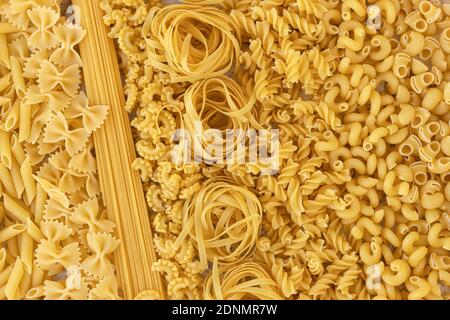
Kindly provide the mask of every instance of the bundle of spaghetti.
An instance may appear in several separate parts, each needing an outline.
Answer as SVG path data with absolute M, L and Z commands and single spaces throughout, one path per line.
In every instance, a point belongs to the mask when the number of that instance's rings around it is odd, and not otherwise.
M 104 197 L 104 201 L 110 216 L 117 225 L 117 232 L 122 243 L 115 255 L 117 270 L 121 286 L 127 299 L 133 298 L 145 290 L 156 290 L 162 299 L 165 293 L 159 275 L 151 270 L 150 266 L 156 260 L 153 245 L 152 235 L 143 190 L 137 173 L 133 171 L 131 165 L 135 157 L 135 150 L 127 115 L 124 108 L 125 103 L 121 83 L 119 70 L 113 42 L 107 36 L 107 31 L 102 22 L 102 13 L 98 0 L 77 0 L 72 2 L 80 7 L 81 24 L 85 27 L 88 32 L 85 42 L 81 44 L 80 49 L 81 55 L 85 64 L 84 72 L 87 89 L 91 103 L 106 104 L 111 106 L 110 115 L 103 128 L 94 136 L 101 186 Z

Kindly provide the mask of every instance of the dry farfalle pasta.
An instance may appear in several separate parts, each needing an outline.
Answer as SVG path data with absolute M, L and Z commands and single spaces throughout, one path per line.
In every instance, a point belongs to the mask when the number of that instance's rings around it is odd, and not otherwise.
M 306 299 L 448 299 L 450 234 L 450 77 L 450 5 L 439 1 L 390 0 L 344 1 L 308 0 L 267 1 L 263 0 L 184 1 L 180 4 L 165 5 L 155 1 L 103 1 L 104 22 L 111 27 L 110 35 L 117 40 L 125 77 L 126 107 L 133 115 L 137 151 L 140 157 L 132 166 L 141 173 L 156 235 L 155 243 L 160 259 L 153 267 L 165 277 L 169 298 L 239 299 L 243 298 Z M 172 162 L 171 153 L 190 138 L 202 149 L 212 140 L 195 134 L 195 121 L 202 128 L 217 129 L 220 134 L 229 129 L 279 129 L 278 171 L 267 174 L 264 163 L 228 163 L 211 161 L 213 153 L 207 153 L 203 162 Z M 179 127 L 191 133 L 183 139 L 176 135 Z M 237 193 L 247 199 L 239 202 Z
M 101 126 L 107 116 L 108 106 L 89 106 L 87 96 L 81 90 L 81 60 L 75 48 L 87 34 L 63 16 L 59 0 L 31 0 L 27 1 L 7 0 L 0 3 L 0 193 L 0 299 L 121 299 L 111 255 L 120 242 L 113 235 L 115 224 L 105 218 L 98 179 L 91 134 Z

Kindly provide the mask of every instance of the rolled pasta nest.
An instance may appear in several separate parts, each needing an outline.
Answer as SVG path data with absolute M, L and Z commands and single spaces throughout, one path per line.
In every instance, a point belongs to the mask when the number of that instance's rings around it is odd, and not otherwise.
M 221 76 L 213 78 L 207 79 L 195 83 L 187 89 L 184 95 L 184 106 L 185 110 L 182 114 L 182 121 L 183 127 L 190 133 L 191 143 L 194 147 L 198 146 L 198 150 L 194 149 L 195 154 L 202 152 L 206 161 L 220 161 L 223 163 L 227 157 L 231 157 L 238 146 L 245 146 L 247 137 L 248 129 L 252 127 L 260 127 L 256 120 L 256 112 L 254 106 L 254 98 L 246 96 L 235 81 L 225 76 Z M 212 154 L 208 152 L 208 145 L 212 143 L 222 146 L 223 153 L 219 154 Z
M 262 209 L 260 201 L 251 191 L 235 184 L 231 179 L 224 177 L 216 177 L 210 179 L 203 184 L 196 197 L 186 202 L 183 209 L 183 215 L 184 229 L 175 243 L 175 247 L 183 241 L 186 235 L 190 236 L 198 250 L 201 267 L 206 269 L 208 261 L 219 261 L 224 264 L 234 264 L 248 256 L 255 250 L 255 245 L 259 234 L 262 215 Z
M 235 300 L 256 299 L 266 300 L 271 299 L 282 300 L 281 290 L 278 284 L 271 278 L 270 273 L 266 272 L 266 267 L 260 264 L 248 261 L 235 265 L 226 266 L 219 271 L 217 267 L 217 261 L 215 261 L 213 267 L 212 272 L 205 281 L 205 299 Z
M 169 5 L 162 8 L 156 6 L 151 9 L 142 31 L 146 41 L 148 53 L 152 56 L 151 64 L 168 72 L 173 82 L 186 81 L 194 81 L 224 74 L 235 65 L 239 54 L 239 30 L 230 17 L 218 8 L 210 6 L 201 7 L 189 5 Z

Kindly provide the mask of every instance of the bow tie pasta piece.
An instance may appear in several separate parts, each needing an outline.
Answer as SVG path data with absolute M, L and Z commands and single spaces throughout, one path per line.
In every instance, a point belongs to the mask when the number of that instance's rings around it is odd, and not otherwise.
M 81 279 L 80 286 L 72 287 L 67 287 L 64 281 L 52 281 L 48 280 L 44 282 L 44 299 L 47 300 L 88 300 L 88 295 L 89 289 L 84 279 Z
M 59 189 L 66 194 L 70 194 L 74 193 L 82 188 L 86 186 L 87 180 L 87 175 L 76 172 L 69 168 L 69 161 L 71 161 L 71 158 L 67 151 L 62 150 L 55 153 L 49 158 L 48 163 L 42 167 L 39 171 L 39 176 L 46 178 L 45 174 L 47 174 L 47 180 L 52 173 L 55 177 L 49 182 L 56 184 Z
M 35 7 L 27 12 L 30 20 L 37 30 L 32 33 L 28 39 L 28 43 L 29 47 L 35 50 L 43 50 L 53 48 L 57 46 L 58 42 L 55 36 L 51 31 L 51 28 L 56 24 L 60 17 L 58 12 L 50 8 L 44 7 Z
M 71 171 L 71 174 L 76 177 L 78 177 L 84 179 L 85 183 L 85 190 L 88 197 L 93 198 L 101 195 L 100 187 L 98 179 L 96 175 L 92 173 L 80 173 L 76 171 Z
M 51 112 L 56 112 L 65 110 L 71 101 L 71 97 L 62 91 L 53 90 L 45 93 L 41 93 L 39 87 L 35 85 L 28 87 L 26 94 L 23 100 L 22 99 L 22 104 L 25 104 L 34 106 L 39 105 L 39 109 L 33 113 L 32 118 L 32 122 L 41 122 L 40 128 L 47 123 L 51 115 L 50 111 Z M 41 119 L 45 115 L 49 116 L 45 119 Z M 32 141 L 34 144 L 36 140 L 33 139 Z M 32 125 L 33 130 L 34 125 Z
M 20 29 L 25 30 L 29 26 L 30 20 L 28 15 L 28 11 L 39 6 L 52 7 L 57 7 L 55 0 L 9 0 L 4 11 L 6 17 L 12 24 Z
M 94 156 L 93 157 L 93 152 L 94 146 L 91 140 L 90 140 L 85 148 L 71 158 L 69 162 L 69 168 L 79 173 L 95 173 L 97 170 L 96 160 Z
M 41 229 L 43 234 L 47 239 L 48 240 L 56 243 L 64 240 L 68 238 L 73 232 L 73 230 L 67 226 L 60 222 L 56 221 L 46 221 L 48 222 L 43 222 L 41 225 Z
M 74 64 L 82 65 L 81 59 L 78 53 L 74 48 L 77 45 L 82 41 L 87 32 L 80 27 L 69 23 L 64 24 L 53 27 L 54 35 L 58 41 L 61 45 L 61 47 L 56 49 L 51 55 L 49 61 L 60 66 L 67 67 Z
M 76 95 L 67 109 L 65 110 L 64 115 L 66 119 L 74 119 L 80 117 L 82 118 L 83 127 L 85 128 L 88 133 L 91 133 L 97 129 L 103 124 L 106 119 L 108 112 L 109 107 L 104 105 L 94 106 L 88 106 L 88 98 L 84 92 L 80 92 L 80 94 Z
M 49 51 L 47 50 L 37 50 L 28 57 L 24 65 L 24 70 L 23 74 L 25 78 L 29 78 L 32 79 L 36 78 L 43 62 L 43 61 L 48 59 L 49 55 Z
M 111 233 L 115 227 L 115 223 L 106 219 L 102 219 L 99 204 L 97 199 L 90 199 L 76 206 L 70 215 L 69 220 L 77 224 L 84 225 L 88 225 L 90 233 L 100 233 L 104 232 Z
M 63 241 L 69 238 L 74 231 L 62 223 L 57 221 L 47 221 L 42 223 L 41 224 L 41 229 L 45 239 L 40 242 L 36 250 L 36 262 L 40 269 L 49 271 L 50 274 L 55 274 L 71 265 L 75 265 L 79 263 L 80 259 L 80 252 L 78 243 L 74 242 L 64 245 Z
M 74 97 L 78 91 L 81 81 L 80 66 L 75 64 L 70 66 L 66 68 L 61 72 L 59 72 L 58 68 L 48 60 L 44 60 L 38 73 L 38 83 L 41 93 L 46 93 L 56 88 L 61 88 L 65 93 L 71 97 Z
M 48 271 L 50 275 L 54 275 L 71 265 L 79 263 L 80 259 L 80 253 L 79 246 L 77 242 L 72 242 L 66 245 L 61 245 L 49 240 L 42 240 L 37 247 L 36 252 L 36 260 L 38 267 L 42 270 Z
M 46 180 L 51 183 L 51 184 L 56 185 L 58 184 L 64 172 L 55 168 L 54 164 L 53 166 L 49 161 L 47 161 L 39 167 L 38 171 L 36 173 L 37 176 Z M 50 160 L 54 158 L 59 156 L 61 152 L 65 152 L 63 151 L 59 151 L 55 153 L 47 160 Z
M 87 240 L 89 248 L 93 251 L 93 255 L 87 258 L 82 262 L 82 266 L 84 270 L 90 274 L 101 276 L 109 276 L 113 275 L 114 271 L 114 267 L 108 257 L 119 245 L 121 242 L 109 234 L 103 233 L 94 233 L 96 234 L 89 233 L 87 236 Z
M 15 57 L 22 61 L 26 60 L 31 54 L 31 52 L 28 46 L 27 42 L 27 38 L 23 35 L 19 36 L 18 35 L 15 39 L 10 42 L 8 47 L 9 49 L 9 53 L 11 57 Z
M 91 177 L 89 174 L 81 174 L 68 168 L 67 169 L 61 178 L 59 182 L 58 186 L 64 193 L 68 194 L 72 194 L 77 192 L 84 188 L 88 188 L 87 184 L 92 181 L 89 181 Z M 96 196 L 97 192 L 93 191 Z
M 54 144 L 63 141 L 65 145 L 67 151 L 71 156 L 82 150 L 82 149 L 86 144 L 89 137 L 89 133 L 83 128 L 69 130 L 69 128 L 66 120 L 61 112 L 58 112 L 47 124 L 45 129 L 43 143 Z
M 48 143 L 44 141 L 44 137 L 41 135 L 38 139 L 37 143 L 38 147 L 38 150 L 40 154 L 44 155 L 44 157 L 47 156 L 56 151 L 59 149 L 64 147 L 64 142 L 62 141 L 55 143 Z
M 92 289 L 89 293 L 89 300 L 120 300 L 119 289 L 117 278 L 113 276 L 109 276 L 104 278 L 99 281 L 95 288 Z
M 56 169 L 63 172 L 67 170 L 68 164 L 71 158 L 67 151 L 63 150 L 62 150 L 55 153 L 48 159 L 48 163 Z

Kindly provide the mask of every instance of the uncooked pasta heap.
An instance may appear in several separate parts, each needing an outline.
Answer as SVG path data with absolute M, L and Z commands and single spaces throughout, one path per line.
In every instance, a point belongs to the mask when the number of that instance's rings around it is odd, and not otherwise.
M 450 300 L 450 2 L 435 0 L 197 0 L 168 1 L 141 0 L 0 0 L 0 299 L 173 299 L 408 300 Z
M 448 299 L 450 280 L 450 72 L 450 5 L 439 1 L 399 0 L 362 1 L 358 0 L 243 0 L 187 0 L 172 4 L 140 0 L 103 0 L 104 22 L 111 27 L 109 35 L 116 39 L 125 81 L 126 109 L 130 112 L 138 156 L 132 167 L 140 172 L 149 206 L 158 260 L 152 267 L 164 276 L 168 299 Z M 278 169 L 267 172 L 268 163 L 244 161 L 251 144 L 242 143 L 241 162 L 219 161 L 234 147 L 247 139 L 237 134 L 232 144 L 225 136 L 228 129 L 245 131 L 279 129 Z M 173 161 L 182 141 L 193 141 L 193 151 L 204 149 L 202 161 Z M 224 146 L 222 155 L 207 151 L 212 138 L 197 135 L 196 125 L 205 132 L 210 128 L 219 133 Z M 180 127 L 190 134 L 184 139 L 172 139 Z
M 62 15 L 60 1 L 49 0 L 11 1 L 0 1 L 0 120 L 0 299 L 102 299 L 119 298 L 119 290 L 113 263 L 110 256 L 121 243 L 114 234 L 115 223 L 107 219 L 99 187 L 92 134 L 101 127 L 108 114 L 108 106 L 90 105 L 81 85 L 81 59 L 75 48 L 87 33 Z

